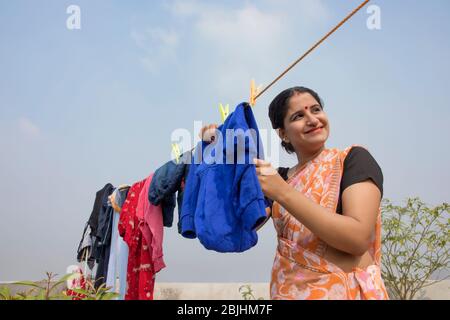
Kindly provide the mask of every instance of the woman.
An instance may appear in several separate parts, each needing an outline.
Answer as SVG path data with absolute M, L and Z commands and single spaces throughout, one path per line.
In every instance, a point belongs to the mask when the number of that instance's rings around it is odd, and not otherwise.
M 276 170 L 267 162 L 255 158 L 256 171 L 264 194 L 274 201 L 272 208 L 268 213 L 273 219 L 278 238 L 278 246 L 272 270 L 271 287 L 271 299 L 389 299 L 381 275 L 380 267 L 381 257 L 381 228 L 380 203 L 382 196 L 383 175 L 380 168 L 368 151 L 362 147 L 352 146 L 342 150 L 325 148 L 325 143 L 329 136 L 330 126 L 322 101 L 316 92 L 304 87 L 294 87 L 281 92 L 272 102 L 269 107 L 269 115 L 273 128 L 277 130 L 281 139 L 283 148 L 289 153 L 295 153 L 299 163 L 292 168 L 280 168 Z M 211 131 L 215 125 L 203 127 L 201 135 Z M 206 134 L 203 139 L 211 139 Z

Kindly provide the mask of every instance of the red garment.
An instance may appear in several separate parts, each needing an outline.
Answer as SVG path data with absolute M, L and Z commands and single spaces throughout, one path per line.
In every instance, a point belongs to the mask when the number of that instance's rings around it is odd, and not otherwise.
M 79 293 L 77 293 L 71 289 L 81 289 L 85 290 L 86 288 L 86 282 L 81 268 L 79 266 L 73 273 L 77 275 L 76 277 L 70 280 L 69 279 L 68 288 L 65 292 L 66 296 L 72 296 L 72 300 L 81 300 L 81 299 L 86 297 L 86 295 Z
M 136 216 L 140 192 L 141 192 L 147 179 L 132 185 L 129 191 L 121 212 L 118 229 L 120 234 L 129 247 L 129 252 L 127 272 L 127 287 L 125 300 L 153 300 L 154 284 L 154 275 L 151 257 L 152 252 L 142 234 L 140 225 L 144 222 Z
M 140 224 L 140 226 L 144 239 L 150 248 L 151 256 L 151 262 L 153 265 L 153 269 L 155 274 L 165 267 L 162 245 L 163 241 L 163 215 L 161 206 L 156 206 L 150 203 L 148 195 L 153 176 L 152 173 L 147 179 L 140 193 L 136 214 L 139 220 L 144 222 Z

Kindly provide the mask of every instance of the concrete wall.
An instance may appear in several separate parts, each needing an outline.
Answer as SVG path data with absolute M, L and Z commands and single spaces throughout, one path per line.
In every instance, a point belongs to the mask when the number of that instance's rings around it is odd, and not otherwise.
M 269 283 L 160 283 L 156 282 L 154 298 L 156 300 L 243 300 L 242 293 L 239 292 L 239 288 L 244 285 L 250 285 L 256 299 L 262 298 L 269 301 Z M 426 288 L 415 299 L 447 300 L 450 300 L 450 280 L 446 280 Z M 13 285 L 10 283 L 0 283 L 1 286 L 5 285 L 10 287 L 13 293 L 22 291 L 24 287 Z
M 154 298 L 160 300 L 206 300 L 210 299 L 215 300 L 244 300 L 243 296 L 239 291 L 240 287 L 246 285 L 250 285 L 255 299 L 263 298 L 265 300 L 269 300 L 269 283 L 156 283 Z M 242 291 L 248 291 L 244 287 Z
M 261 297 L 265 300 L 269 300 L 269 283 L 156 283 L 155 288 L 155 299 L 162 300 L 201 300 L 205 299 L 220 300 L 243 300 L 243 295 L 239 292 L 239 288 L 243 285 L 249 284 L 254 292 L 253 293 L 256 299 Z M 450 279 L 425 288 L 424 290 L 417 295 L 416 299 L 435 300 L 450 300 Z

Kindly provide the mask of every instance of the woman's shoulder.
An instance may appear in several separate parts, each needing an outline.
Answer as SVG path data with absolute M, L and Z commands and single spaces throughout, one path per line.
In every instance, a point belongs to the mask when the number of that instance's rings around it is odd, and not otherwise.
M 360 145 L 353 145 L 348 147 L 343 151 L 343 152 L 345 156 L 344 163 L 356 163 L 354 162 L 363 163 L 371 163 L 375 164 L 379 167 L 378 163 L 377 162 L 367 147 Z
M 383 195 L 383 181 L 384 179 L 381 167 L 366 147 L 358 145 L 353 145 L 345 150 L 349 150 L 348 151 L 344 161 L 344 169 L 342 182 L 346 187 L 354 183 L 361 182 L 367 179 L 371 179 L 379 188 Z
M 369 148 L 363 145 L 357 144 L 352 144 L 340 151 L 340 153 L 346 156 L 350 154 L 359 153 L 369 153 L 370 155 Z

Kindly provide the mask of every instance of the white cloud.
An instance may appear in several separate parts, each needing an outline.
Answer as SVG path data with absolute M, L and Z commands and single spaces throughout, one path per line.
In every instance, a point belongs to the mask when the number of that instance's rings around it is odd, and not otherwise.
M 183 62 L 188 64 L 206 53 L 207 59 L 201 58 L 204 76 L 214 80 L 212 89 L 217 90 L 227 96 L 236 94 L 243 84 L 249 82 L 252 77 L 259 83 L 267 83 L 302 53 L 298 48 L 306 48 L 313 43 L 309 38 L 311 31 L 322 26 L 330 15 L 322 0 L 272 0 L 248 1 L 234 5 L 218 2 L 190 0 L 175 0 L 164 3 L 169 15 L 167 22 L 169 26 L 150 28 L 142 32 L 134 31 L 131 35 L 138 46 L 144 51 L 142 63 L 148 70 L 155 72 L 165 64 L 176 62 L 180 55 L 180 42 L 187 43 L 185 37 L 191 37 L 196 45 L 190 55 L 183 56 Z
M 228 8 L 222 5 L 193 1 L 182 1 L 176 0 L 170 8 L 172 14 L 176 17 L 184 17 L 188 16 L 195 17 L 193 25 L 198 35 L 206 40 L 210 40 L 220 47 L 230 47 L 227 45 L 237 45 L 260 44 L 268 42 L 275 37 L 280 35 L 280 33 L 283 29 L 282 20 L 282 16 L 276 13 L 267 13 L 250 4 L 245 4 L 239 8 Z
M 240 9 L 227 12 L 223 12 L 222 10 L 206 12 L 203 13 L 197 24 L 198 31 L 203 37 L 215 42 L 217 46 L 222 49 L 229 48 L 235 49 L 249 44 L 254 48 L 265 47 L 269 46 L 271 41 L 280 36 L 283 29 L 281 17 L 271 14 L 264 13 L 253 6 L 246 6 Z
M 273 6 L 273 9 L 283 13 L 284 17 L 289 21 L 290 20 L 295 23 L 299 23 L 305 27 L 315 27 L 318 23 L 321 24 L 328 20 L 331 14 L 329 10 L 325 5 L 323 0 L 266 0 L 267 5 Z
M 261 72 L 269 57 L 279 52 L 284 29 L 282 16 L 276 13 L 265 12 L 254 5 L 245 3 L 236 8 L 230 8 L 220 4 L 209 2 L 185 1 L 175 1 L 170 9 L 175 18 L 189 17 L 190 28 L 198 43 L 208 50 L 208 60 L 203 62 L 208 64 L 203 68 L 204 72 L 209 72 L 208 77 L 215 80 L 212 84 L 213 89 L 226 96 L 236 95 L 238 88 L 242 88 L 242 83 L 248 83 L 252 77 L 257 77 Z
M 148 70 L 155 73 L 159 68 L 159 66 L 168 61 L 172 61 L 176 59 L 176 50 L 178 46 L 179 38 L 177 33 L 172 30 L 168 30 L 158 27 L 146 29 L 144 32 L 132 31 L 131 33 L 131 37 L 139 48 L 144 52 L 141 61 Z
M 18 127 L 21 133 L 26 136 L 29 137 L 36 137 L 40 136 L 41 132 L 41 131 L 38 126 L 33 123 L 30 119 L 23 117 L 18 120 Z
M 295 59 L 299 48 L 304 48 L 313 43 L 305 40 L 309 31 L 323 24 L 329 17 L 328 11 L 321 0 L 281 0 L 247 1 L 235 7 L 226 6 L 217 2 L 174 0 L 168 8 L 175 19 L 190 18 L 185 20 L 201 44 L 211 52 L 207 62 L 209 65 L 203 69 L 211 73 L 210 77 L 215 80 L 215 89 L 226 95 L 234 95 L 243 83 L 249 82 L 251 78 L 255 78 L 259 82 L 270 82 L 274 76 Z
M 159 28 L 152 28 L 147 30 L 147 34 L 149 38 L 150 39 L 159 44 L 160 47 L 168 47 L 172 48 L 177 46 L 178 44 L 178 37 L 176 33 L 177 32 L 162 29 L 162 28 L 157 27 Z
M 196 1 L 174 1 L 174 2 L 168 5 L 167 6 L 167 7 L 174 15 L 179 16 L 189 16 L 193 15 L 198 12 L 201 8 L 201 5 Z

